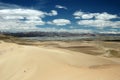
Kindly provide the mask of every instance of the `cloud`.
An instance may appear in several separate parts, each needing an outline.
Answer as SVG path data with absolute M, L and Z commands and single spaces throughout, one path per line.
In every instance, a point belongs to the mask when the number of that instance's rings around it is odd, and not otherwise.
M 39 9 L 45 8 L 47 3 L 49 2 L 46 0 L 17 0 L 17 2 L 16 2 L 13 0 L 9 2 L 10 1 L 4 0 L 0 0 L 0 10 L 2 8 L 6 9 L 10 9 L 21 8 L 26 8 Z M 25 3 L 26 5 L 22 4 Z M 27 4 L 28 4 L 29 5 L 27 5 Z
M 16 21 L 8 21 L 6 22 L 2 21 L 4 22 L 0 21 L 0 25 L 3 25 L 1 26 L 0 27 L 0 31 L 6 31 L 11 32 L 15 32 L 28 31 L 32 31 L 37 30 L 37 27 L 35 27 L 35 24 L 29 24 L 18 21 L 14 22 Z
M 22 9 L 18 8 L 20 9 L 1 9 L 0 12 L 0 25 L 1 25 L 0 27 L 0 31 L 22 31 L 26 30 L 30 31 L 34 30 L 33 31 L 38 29 L 39 28 L 35 26 L 45 25 L 46 23 L 47 22 L 43 21 L 43 17 L 44 18 L 47 16 L 55 16 L 57 15 L 57 11 L 53 10 L 52 9 L 50 13 L 49 11 L 49 13 L 37 10 L 29 9 Z
M 68 8 L 64 6 L 58 5 L 55 6 L 55 7 L 60 9 L 64 9 L 67 10 Z
M 70 30 L 66 29 L 60 28 L 62 29 L 57 30 L 60 32 L 64 32 L 77 33 L 93 33 L 93 31 L 92 30 L 80 29 L 68 29 Z
M 51 22 L 48 22 L 48 24 L 51 24 L 59 26 L 64 26 L 72 23 L 70 22 L 72 21 L 65 19 L 55 19 Z
M 4 22 L 0 21 L 0 25 L 1 25 L 3 26 L 0 26 L 0 30 L 2 31 L 13 32 L 23 32 L 36 31 L 51 32 L 63 32 L 78 33 L 92 33 L 92 30 L 80 29 L 71 29 L 59 28 L 59 29 L 55 27 L 46 27 L 48 28 L 42 27 L 44 28 L 40 27 L 39 28 L 34 25 L 40 23 L 38 22 L 39 23 L 34 22 L 36 23 L 32 22 L 27 22 L 29 23 L 23 22 L 19 22 L 15 21 L 17 22 L 12 21 L 6 22 L 2 21 Z M 41 22 L 40 22 L 41 24 L 45 24 Z
M 38 29 L 34 31 L 38 31 L 49 32 L 63 32 L 76 33 L 93 33 L 93 31 L 92 30 L 80 29 L 68 29 L 62 28 L 58 29 L 54 27 L 50 28 L 51 27 L 45 28 L 41 28 L 41 27 Z M 32 31 L 33 31 L 33 30 L 32 29 Z
M 18 32 L 25 31 L 43 31 L 60 32 L 64 32 L 81 33 L 90 33 L 94 31 L 92 30 L 80 29 L 77 27 L 75 27 L 69 24 L 73 23 L 70 20 L 66 19 L 54 19 L 51 21 L 44 21 L 44 18 L 48 17 L 46 16 L 50 16 L 50 17 L 58 15 L 58 12 L 56 10 L 52 10 L 49 12 L 47 12 L 39 10 L 24 8 L 22 8 L 19 6 L 11 4 L 0 3 L 0 31 Z M 115 28 L 120 28 L 120 21 L 112 21 L 112 19 L 115 19 L 119 17 L 119 16 L 111 14 L 105 13 L 107 12 L 99 13 L 88 13 L 80 11 L 76 11 L 73 15 L 74 15 L 75 19 L 78 19 L 77 24 L 81 26 L 90 26 L 98 28 L 110 27 Z M 56 9 L 57 8 L 64 9 L 68 9 L 64 6 L 57 5 Z M 45 24 L 49 24 L 49 26 L 53 26 L 54 24 L 54 28 L 50 27 L 47 28 L 42 26 L 45 26 Z M 71 27 L 67 29 L 66 25 L 71 26 Z M 55 27 L 56 26 L 64 26 L 64 28 L 62 27 Z M 40 27 L 41 26 L 43 27 Z
M 36 18 L 36 20 L 39 19 L 44 18 L 46 16 L 56 16 L 58 14 L 57 11 L 53 10 L 52 9 L 50 13 L 49 13 L 41 11 L 30 9 L 3 9 L 1 10 L 0 11 L 0 16 L 5 19 L 13 19 L 18 18 L 16 19 L 21 18 L 19 19 L 23 18 L 35 20 Z
M 107 34 L 120 34 L 120 32 L 114 31 L 102 31 L 98 33 Z
M 37 21 L 32 20 L 34 21 L 31 20 L 29 21 L 25 21 L 26 24 L 33 25 L 45 25 L 45 22 L 41 20 Z
M 92 14 L 79 11 L 77 11 L 73 14 L 75 17 L 75 19 L 89 19 L 93 18 L 94 17 L 92 16 L 96 14 Z
M 20 8 L 20 6 L 13 4 L 11 4 L 0 2 L 0 9 L 11 9 Z
M 0 10 L 0 16 L 4 18 L 4 17 L 8 16 L 12 17 L 15 16 L 19 16 L 26 17 L 27 18 L 33 16 L 31 17 L 35 16 L 33 17 L 38 17 L 42 18 L 45 17 L 46 13 L 42 11 L 35 10 L 29 9 L 4 9 Z
M 51 12 L 50 13 L 46 13 L 46 15 L 53 16 L 59 15 L 58 14 L 56 10 L 51 10 Z
M 77 22 L 79 25 L 88 26 L 97 27 L 102 28 L 107 27 L 111 27 L 115 28 L 120 27 L 120 21 L 115 21 L 115 22 L 103 20 L 81 20 Z
M 75 19 L 90 19 L 94 18 L 100 20 L 108 20 L 118 18 L 118 16 L 116 15 L 106 13 L 108 12 L 98 13 L 88 13 L 80 11 L 76 11 L 73 15 L 74 15 Z
M 120 28 L 120 21 L 113 21 L 99 20 L 81 20 L 77 22 L 78 24 L 83 26 L 90 27 L 95 27 L 101 29 L 106 28 L 104 27 L 116 28 Z
M 118 20 L 114 21 L 111 19 L 118 19 L 119 17 L 119 16 L 107 13 L 108 12 L 98 13 L 88 13 L 80 11 L 77 11 L 73 14 L 76 20 L 77 19 L 80 21 L 77 21 L 77 24 L 81 26 L 82 24 L 82 26 L 91 27 L 102 28 L 100 29 L 107 27 L 116 28 L 120 28 L 120 21 L 119 20 L 117 21 Z
M 96 19 L 101 20 L 108 20 L 118 18 L 118 16 L 116 15 L 109 14 L 106 12 L 102 12 L 104 13 L 99 14 L 101 13 L 96 14 L 95 17 Z

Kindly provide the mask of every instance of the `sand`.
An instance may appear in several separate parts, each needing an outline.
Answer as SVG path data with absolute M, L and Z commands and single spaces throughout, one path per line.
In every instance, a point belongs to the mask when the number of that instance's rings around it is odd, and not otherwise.
M 53 42 L 61 45 L 58 47 L 57 48 L 55 44 L 54 47 L 49 47 L 52 46 L 52 42 L 48 45 L 46 46 L 49 42 L 47 43 L 42 43 L 38 46 L 32 45 L 21 45 L 13 43 L 8 42 L 0 41 L 0 80 L 120 80 L 120 58 L 109 58 L 102 56 L 91 55 L 89 54 L 84 54 L 83 52 L 71 50 L 67 49 L 59 48 L 60 46 L 67 47 L 71 46 L 63 42 Z M 86 43 L 84 45 L 88 46 L 90 44 Z M 71 42 L 70 44 L 73 46 Z

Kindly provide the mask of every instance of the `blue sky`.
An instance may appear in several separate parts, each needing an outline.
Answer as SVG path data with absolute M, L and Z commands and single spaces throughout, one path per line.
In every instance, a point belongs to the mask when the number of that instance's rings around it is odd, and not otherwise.
M 120 1 L 118 0 L 114 1 L 116 0 L 80 0 L 0 0 L 0 31 L 18 32 L 37 31 L 44 31 L 48 32 L 52 31 L 59 32 L 64 32 L 83 33 L 91 33 L 95 32 L 102 33 L 120 33 Z

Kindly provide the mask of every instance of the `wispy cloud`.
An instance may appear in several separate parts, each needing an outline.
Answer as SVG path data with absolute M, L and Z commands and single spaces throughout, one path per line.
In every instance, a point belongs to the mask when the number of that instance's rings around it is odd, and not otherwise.
M 0 9 L 10 9 L 21 8 L 20 6 L 13 4 L 4 3 L 0 2 Z
M 46 7 L 46 5 L 44 4 L 48 3 L 48 0 L 18 0 L 18 2 L 13 1 L 15 0 L 11 1 L 5 1 L 7 0 L 3 1 L 5 0 L 0 0 L 0 9 L 5 8 L 3 9 L 8 8 L 6 9 L 10 8 L 8 9 L 13 8 L 11 9 L 19 8 L 23 8 L 36 9 L 41 9 Z M 26 5 L 25 6 L 25 4 L 26 4 Z
M 55 7 L 60 9 L 64 9 L 67 10 L 68 8 L 64 6 L 58 5 L 55 6 Z

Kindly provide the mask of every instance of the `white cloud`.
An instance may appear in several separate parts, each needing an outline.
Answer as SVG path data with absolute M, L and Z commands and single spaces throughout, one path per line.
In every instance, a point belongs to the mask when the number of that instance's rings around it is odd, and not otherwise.
M 95 16 L 96 19 L 101 20 L 108 20 L 118 18 L 118 16 L 116 15 L 109 14 L 105 12 L 103 13 L 100 14 L 100 13 L 96 15 Z
M 50 13 L 49 13 L 41 11 L 30 9 L 1 9 L 0 12 L 0 31 L 19 31 L 28 30 L 28 31 L 32 30 L 30 31 L 34 30 L 38 30 L 39 28 L 35 26 L 40 25 L 44 25 L 47 23 L 41 19 L 45 18 L 43 17 L 50 16 L 55 16 L 57 15 L 57 11 L 53 10 L 52 9 Z
M 89 19 L 93 18 L 93 15 L 91 14 L 87 15 L 89 14 L 84 14 L 83 16 L 82 14 L 82 19 Z
M 108 20 L 116 18 L 118 18 L 118 16 L 116 15 L 106 13 L 108 12 L 98 13 L 88 13 L 80 11 L 76 11 L 73 15 L 75 16 L 75 19 L 90 19 L 94 18 L 100 20 Z
M 103 31 L 98 33 L 107 34 L 120 34 L 120 32 L 116 31 Z
M 29 24 L 18 21 L 14 22 L 16 21 L 8 21 L 6 22 L 2 21 L 4 22 L 0 21 L 0 26 L 1 24 L 0 29 L 2 31 L 7 31 L 11 32 L 22 31 L 26 31 L 24 30 L 28 31 L 26 30 L 31 31 L 35 29 L 36 29 L 35 24 Z
M 2 16 L 3 19 L 7 20 L 11 20 L 20 19 L 24 19 L 24 17 L 22 16 L 13 16 L 7 15 L 9 16 L 5 15 L 7 16 Z
M 120 28 L 120 21 L 113 21 L 110 19 L 115 19 L 119 18 L 119 16 L 107 13 L 108 12 L 98 13 L 88 13 L 80 11 L 77 11 L 73 14 L 75 18 L 76 19 L 80 20 L 77 22 L 79 26 L 80 25 L 88 27 L 105 28 L 104 27 L 119 28 Z
M 87 26 L 100 27 L 98 28 L 111 27 L 116 28 L 120 27 L 120 21 L 116 21 L 114 22 L 106 20 L 81 20 L 77 22 L 79 25 Z
M 80 29 L 69 29 L 71 30 L 61 28 L 61 29 L 58 30 L 58 32 L 64 32 L 77 33 L 92 33 L 93 31 L 92 30 Z
M 26 21 L 24 22 L 30 25 L 45 25 L 45 22 L 41 20 L 37 21 L 32 20 L 34 21 L 32 21 L 31 19 L 30 21 Z
M 46 13 L 42 11 L 35 10 L 29 9 L 2 9 L 1 11 L 0 9 L 0 13 L 1 17 L 10 16 L 18 16 L 27 17 L 36 16 L 41 18 L 45 17 L 45 15 Z
M 54 7 L 61 9 L 66 9 L 67 11 L 67 7 L 59 5 L 57 5 Z
M 50 13 L 49 13 L 41 11 L 30 9 L 4 9 L 0 10 L 0 17 L 4 18 L 5 19 L 12 19 L 19 18 L 19 16 L 21 20 L 21 17 L 29 19 L 40 19 L 45 17 L 46 16 L 56 16 L 58 14 L 57 11 L 53 10 L 52 9 Z
M 64 32 L 77 33 L 92 33 L 93 31 L 92 30 L 80 29 L 68 29 L 62 28 L 58 29 L 54 27 L 50 28 L 40 28 L 36 30 L 40 31 L 38 30 L 42 31 L 47 32 Z
M 95 14 L 87 13 L 81 11 L 77 11 L 73 14 L 75 17 L 75 19 L 89 19 L 93 18 Z
M 46 15 L 53 16 L 59 15 L 58 14 L 56 10 L 51 10 L 51 12 L 50 13 L 46 13 Z
M 62 28 L 58 29 L 55 27 L 53 27 L 51 28 L 52 27 L 46 28 L 39 27 L 39 28 L 33 25 L 38 24 L 39 23 L 35 23 L 33 24 L 33 22 L 30 22 L 29 24 L 29 21 L 27 25 L 27 23 L 19 22 L 12 22 L 14 21 L 4 22 L 5 21 L 1 22 L 0 20 L 0 25 L 3 25 L 1 26 L 0 27 L 1 32 L 2 31 L 15 32 L 23 32 L 36 31 L 52 32 L 64 32 L 77 33 L 92 33 L 92 31 L 91 30 L 81 29 L 66 29 Z M 13 25 L 14 23 L 14 27 Z
M 77 22 L 79 23 L 77 24 L 87 26 L 92 26 L 101 27 L 108 26 L 110 22 L 109 21 L 97 20 L 81 20 Z
M 71 21 L 67 19 L 55 19 L 51 22 L 48 22 L 48 24 L 51 24 L 59 26 L 64 26 L 72 23 L 71 22 Z
M 0 31 L 9 31 L 13 32 L 18 31 L 43 31 L 64 32 L 82 33 L 89 33 L 93 32 L 90 30 L 80 29 L 76 29 L 72 26 L 70 29 L 66 29 L 62 28 L 61 29 L 51 28 L 47 28 L 35 27 L 39 25 L 40 26 L 47 24 L 45 23 L 58 26 L 64 26 L 72 23 L 71 22 L 71 21 L 67 19 L 55 19 L 51 21 L 46 22 L 42 19 L 48 16 L 54 16 L 58 15 L 58 12 L 55 10 L 51 10 L 50 12 L 46 12 L 38 10 L 30 9 L 23 9 L 19 8 L 15 7 L 17 8 L 12 9 L 14 8 L 6 8 L 0 9 Z M 76 19 L 81 19 L 77 22 L 79 25 L 90 26 L 102 28 L 109 26 L 110 27 L 116 28 L 120 28 L 120 21 L 111 21 L 111 19 L 119 18 L 117 17 L 119 16 L 110 14 L 103 12 L 105 13 L 88 13 L 77 11 L 79 12 L 75 12 L 74 15 Z M 94 17 L 94 21 L 93 19 Z

